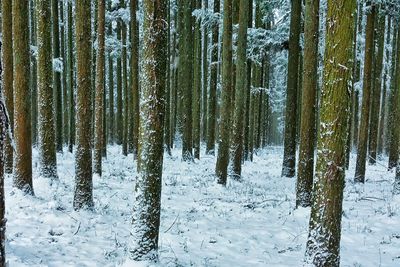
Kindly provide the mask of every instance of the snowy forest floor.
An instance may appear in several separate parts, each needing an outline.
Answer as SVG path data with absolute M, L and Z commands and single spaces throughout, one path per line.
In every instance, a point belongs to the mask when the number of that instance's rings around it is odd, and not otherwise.
M 217 184 L 213 175 L 216 158 L 208 155 L 193 163 L 185 163 L 180 161 L 180 149 L 173 150 L 173 157 L 165 156 L 163 180 L 160 249 L 160 266 L 302 266 L 308 229 L 309 208 L 295 209 L 295 178 L 281 178 L 282 148 L 270 147 L 258 153 L 253 162 L 246 162 L 243 166 L 243 182 L 229 180 L 228 186 L 224 188 Z M 26 196 L 11 187 L 11 176 L 6 177 L 7 257 L 10 266 L 120 266 L 127 257 L 129 242 L 133 188 L 136 171 L 136 166 L 131 155 L 127 157 L 121 156 L 120 147 L 109 148 L 108 156 L 103 165 L 103 178 L 93 177 L 95 210 L 76 212 L 72 209 L 72 202 L 74 186 L 74 156 L 67 152 L 58 155 L 59 183 L 38 177 L 38 152 L 34 149 L 34 184 L 35 196 Z M 386 160 L 374 166 L 367 166 L 367 180 L 365 185 L 352 184 L 355 158 L 352 154 L 351 166 L 347 176 L 342 227 L 341 266 L 400 266 L 400 199 L 394 199 L 391 192 L 395 173 L 386 171 Z

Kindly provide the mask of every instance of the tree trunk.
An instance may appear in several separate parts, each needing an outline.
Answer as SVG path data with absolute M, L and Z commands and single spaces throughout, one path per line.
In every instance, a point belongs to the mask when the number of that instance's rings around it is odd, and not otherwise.
M 62 106 L 62 94 L 61 75 L 60 70 L 56 69 L 53 73 L 54 84 L 55 104 L 56 133 L 56 148 L 57 152 L 62 152 L 63 148 L 63 126 L 62 115 L 63 111 Z M 59 15 L 58 0 L 51 0 L 52 7 L 51 9 L 51 13 L 53 24 L 52 22 L 53 46 L 53 56 L 55 60 L 60 60 L 60 43 L 59 36 L 60 38 L 59 29 Z
M 323 83 L 321 95 L 321 105 L 320 112 L 321 125 L 317 148 L 317 160 L 315 181 L 313 191 L 314 197 L 311 212 L 309 234 L 306 249 L 306 264 L 314 266 L 340 266 L 340 247 L 342 204 L 345 179 L 345 154 L 348 131 L 348 116 L 350 108 L 350 90 L 353 62 L 352 50 L 353 40 L 354 14 L 356 7 L 356 0 L 328 0 L 327 23 L 332 26 L 326 28 L 326 42 Z
M 209 34 L 208 30 L 206 26 L 204 26 L 202 31 L 203 33 L 203 41 L 202 48 L 203 46 L 202 55 L 202 140 L 206 142 L 207 132 L 207 111 L 208 95 L 209 67 L 208 69 L 209 59 Z M 203 9 L 205 13 L 208 9 L 208 0 L 204 0 L 203 3 Z
M 31 68 L 30 79 L 31 97 L 32 101 L 31 105 L 32 123 L 32 144 L 37 146 L 38 136 L 38 107 L 37 76 L 37 65 L 36 56 L 31 53 Z M 30 42 L 32 46 L 37 46 L 36 33 L 37 20 L 36 13 L 36 0 L 31 0 L 30 3 Z
M 163 155 L 163 141 L 165 101 L 164 97 L 165 93 L 165 83 L 167 56 L 165 45 L 167 38 L 167 33 L 169 25 L 165 25 L 167 18 L 167 0 L 158 1 L 144 0 L 144 19 L 144 35 L 143 74 L 140 112 L 140 127 L 138 165 L 138 176 L 135 188 L 135 199 L 133 209 L 133 215 L 131 237 L 130 258 L 137 261 L 157 259 L 160 220 Z
M 13 48 L 14 78 L 13 82 L 14 96 L 14 139 L 15 143 L 14 168 L 14 186 L 30 194 L 33 194 L 32 177 L 32 158 L 31 135 L 31 115 L 30 113 L 31 105 L 30 92 L 29 84 L 30 64 L 29 29 L 29 1 L 23 0 L 13 0 L 12 5 L 12 22 Z
M 370 114 L 370 107 L 373 75 L 372 75 L 374 48 L 374 28 L 376 12 L 376 6 L 371 4 L 371 2 L 366 3 L 371 7 L 371 11 L 367 16 L 366 35 L 366 39 L 365 41 L 366 45 L 365 50 L 364 69 L 363 92 L 361 116 L 359 135 L 359 140 L 357 152 L 357 157 L 355 177 L 355 181 L 358 182 L 364 183 L 365 179 L 366 158 L 367 154 L 368 135 Z
M 55 132 L 53 87 L 53 70 L 52 51 L 51 47 L 52 43 L 51 30 L 51 21 L 48 19 L 51 15 L 51 0 L 37 0 L 37 15 L 38 57 L 37 63 L 38 71 L 38 102 L 40 103 L 39 108 L 39 142 L 40 164 L 40 173 L 42 176 L 54 179 L 57 178 L 57 170 Z
M 379 121 L 378 142 L 378 148 L 377 152 L 378 156 L 382 156 L 384 150 L 387 137 L 387 133 L 386 129 L 388 113 L 387 96 L 387 84 L 389 69 L 390 52 L 389 48 L 390 44 L 391 28 L 391 18 L 387 16 L 387 30 L 385 50 L 385 63 L 384 68 L 382 96 L 381 106 L 380 111 L 381 109 L 381 116 Z
M 92 95 L 91 76 L 91 53 L 87 52 L 92 50 L 91 37 L 91 22 L 89 18 L 91 17 L 91 0 L 77 1 L 75 9 L 76 15 L 76 36 L 77 58 L 77 135 L 77 150 L 75 154 L 75 169 L 76 173 L 75 182 L 75 189 L 73 205 L 75 210 L 86 208 L 91 208 L 94 206 L 92 193 L 93 189 L 92 178 L 92 151 L 91 153 L 92 128 L 91 124 L 92 120 L 92 110 L 91 99 Z
M 4 180 L 4 169 L 5 165 L 4 158 L 4 149 L 5 141 L 9 125 L 8 126 L 8 121 L 6 109 L 3 100 L 3 92 L 1 87 L 0 90 L 0 267 L 6 267 L 6 257 L 5 248 L 6 238 L 5 234 L 6 230 L 5 206 Z M 0 58 L 0 84 L 2 81 L 2 58 Z M 0 50 L 2 45 L 0 41 Z
M 297 102 L 296 98 L 298 93 L 298 79 L 300 46 L 299 41 L 300 41 L 301 21 L 301 0 L 292 0 L 290 27 L 289 47 L 288 66 L 288 76 L 287 81 L 285 121 L 284 150 L 284 155 L 282 171 L 282 176 L 291 177 L 295 176 L 296 152 L 296 132 L 297 110 Z
M 98 10 L 97 14 L 98 18 L 97 22 L 97 41 L 98 45 L 97 50 L 96 69 L 96 73 L 95 104 L 95 115 L 94 158 L 94 172 L 100 176 L 101 176 L 102 172 L 102 160 L 103 138 L 103 114 L 104 112 L 103 99 L 105 87 L 104 81 L 105 79 L 105 0 L 98 0 Z
M 132 98 L 133 112 L 133 151 L 134 157 L 136 160 L 138 151 L 139 127 L 139 67 L 139 32 L 137 20 L 136 16 L 137 4 L 137 0 L 131 0 L 130 8 L 131 14 L 131 30 L 132 28 L 131 40 L 131 87 L 133 99 Z
M 218 141 L 219 145 L 218 150 L 218 156 L 216 166 L 216 174 L 219 184 L 226 185 L 227 179 L 227 170 L 229 162 L 229 148 L 230 142 L 231 120 L 231 104 L 233 88 L 231 79 L 232 75 L 232 0 L 225 0 L 223 8 L 224 10 L 223 26 L 222 49 L 222 93 L 221 116 L 219 126 L 219 136 Z
M 301 111 L 302 117 L 301 121 L 300 138 L 299 159 L 297 180 L 296 201 L 296 206 L 307 207 L 311 205 L 311 197 L 314 172 L 314 162 L 316 123 L 316 98 L 318 79 L 317 70 L 318 66 L 319 18 L 319 0 L 306 0 L 305 13 L 304 55 L 303 82 L 303 87 Z
M 2 18 L 1 20 L 2 24 L 2 50 L 1 52 L 3 73 L 2 76 L 3 81 L 2 85 L 4 97 L 4 101 L 7 108 L 9 117 L 10 125 L 12 132 L 14 128 L 13 124 L 14 120 L 13 83 L 13 43 L 12 20 L 12 0 L 1 0 Z M 9 174 L 13 172 L 13 149 L 10 138 L 7 135 L 4 145 L 4 171 Z
M 68 38 L 68 78 L 69 100 L 69 126 L 70 132 L 69 136 L 68 149 L 71 154 L 73 151 L 73 146 L 75 143 L 75 105 L 74 74 L 74 67 L 73 44 L 73 28 L 72 3 L 68 1 L 68 34 L 67 32 Z
M 388 128 L 389 138 L 388 142 L 389 160 L 389 170 L 396 166 L 399 156 L 399 146 L 398 148 L 399 138 L 398 124 L 399 114 L 399 89 L 397 85 L 396 86 L 397 78 L 399 75 L 397 71 L 397 65 L 400 61 L 397 55 L 396 51 L 400 49 L 398 28 L 400 30 L 400 26 L 395 26 L 394 37 L 392 49 L 392 64 L 390 89 L 389 104 L 390 116 L 389 114 Z
M 385 43 L 384 44 L 385 36 L 385 16 L 381 11 L 376 20 L 377 24 L 376 33 L 376 37 L 377 49 L 376 56 L 374 62 L 374 76 L 372 81 L 372 85 L 373 90 L 371 94 L 372 99 L 371 104 L 371 115 L 369 133 L 369 142 L 368 147 L 369 163 L 373 166 L 376 162 L 379 124 L 380 110 L 382 79 L 383 60 Z
M 181 93 L 180 95 L 180 99 L 182 110 L 181 119 L 182 117 L 182 159 L 185 161 L 189 161 L 193 160 L 192 145 L 193 140 L 192 135 L 192 73 L 193 62 L 192 31 L 192 10 L 191 1 L 181 0 L 179 5 L 181 9 L 180 14 L 180 26 L 179 33 L 180 31 L 179 44 L 179 81 Z
M 108 118 L 109 124 L 109 141 L 113 144 L 115 141 L 115 127 L 114 120 L 115 122 L 114 109 L 114 71 L 113 60 L 112 51 L 110 50 L 108 54 L 108 80 L 109 102 L 109 120 Z M 112 22 L 109 22 L 107 33 L 109 37 L 112 37 L 113 33 L 112 24 Z M 108 0 L 108 10 L 111 11 L 112 0 Z
M 218 47 L 219 27 L 218 23 L 214 23 L 212 31 L 212 41 L 210 75 L 210 84 L 208 101 L 207 118 L 207 131 L 206 150 L 206 154 L 215 155 L 215 132 L 216 120 L 217 98 L 217 91 L 218 69 Z M 220 0 L 214 0 L 214 13 L 220 13 Z
M 400 162 L 398 161 L 397 160 L 396 173 L 393 194 L 397 194 L 396 195 L 400 194 Z M 398 88 L 399 87 L 400 83 L 400 57 L 400 46 L 398 42 L 397 47 L 397 57 L 396 70 L 397 74 L 395 77 L 396 79 L 395 84 L 396 82 L 396 87 Z M 398 126 L 397 125 L 395 130 L 397 135 L 399 135 L 400 127 Z M 392 143 L 392 145 L 396 145 L 399 146 L 398 138 L 396 143 Z M 398 31 L 397 35 L 400 36 L 400 27 L 398 27 Z M 399 94 L 400 89 L 398 89 L 397 90 L 397 94 Z M 396 124 L 398 124 L 398 120 L 396 120 Z M 399 96 L 397 96 L 397 99 L 399 99 Z M 398 115 L 397 113 L 397 117 L 398 119 Z
M 249 10 L 249 5 L 247 0 L 241 0 L 240 3 L 239 26 L 238 36 L 237 59 L 236 80 L 234 112 L 231 148 L 232 175 L 239 180 L 241 176 L 241 168 L 243 152 L 243 135 L 244 113 L 245 98 L 247 86 L 247 60 L 246 56 L 247 42 L 247 33 Z
M 200 150 L 201 128 L 201 86 L 202 88 L 201 79 L 201 73 L 202 69 L 201 60 L 201 44 L 202 46 L 201 37 L 201 27 L 200 22 L 198 19 L 195 23 L 194 36 L 194 47 L 193 78 L 193 138 L 193 150 L 195 159 L 200 159 Z M 201 8 L 201 0 L 196 0 L 196 10 Z
M 122 100 L 123 102 L 122 91 L 123 82 L 122 79 L 122 52 L 121 54 L 117 56 L 117 67 L 116 71 L 117 81 L 117 96 L 116 103 L 117 107 L 116 122 L 116 142 L 118 145 L 122 145 L 123 141 L 123 107 Z M 121 52 L 122 50 L 122 39 L 121 35 L 122 31 L 122 21 L 118 19 L 117 24 L 117 29 L 116 27 L 117 35 L 117 39 L 121 45 Z

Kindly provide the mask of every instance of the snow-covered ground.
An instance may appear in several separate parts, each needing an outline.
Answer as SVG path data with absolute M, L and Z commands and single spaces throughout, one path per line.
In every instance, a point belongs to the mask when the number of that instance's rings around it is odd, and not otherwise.
M 160 266 L 301 266 L 305 249 L 308 227 L 309 209 L 295 209 L 295 179 L 281 178 L 282 148 L 268 148 L 258 154 L 253 163 L 246 162 L 243 168 L 243 182 L 230 181 L 226 189 L 217 184 L 214 177 L 215 158 L 207 155 L 194 163 L 185 163 L 180 161 L 180 150 L 173 150 L 173 157 L 165 157 L 162 198 L 162 215 L 160 245 Z M 120 266 L 126 258 L 129 238 L 134 179 L 136 174 L 136 164 L 131 156 L 123 157 L 118 147 L 111 147 L 107 158 L 104 162 L 104 174 L 102 178 L 94 177 L 95 211 L 75 212 L 72 208 L 74 177 L 74 159 L 72 154 L 66 152 L 58 157 L 59 182 L 51 184 L 49 180 L 38 177 L 38 154 L 34 149 L 34 185 L 35 197 L 26 196 L 11 187 L 11 177 L 6 178 L 7 258 L 10 266 Z M 367 167 L 367 180 L 365 185 L 352 184 L 355 157 L 347 176 L 342 227 L 341 266 L 400 266 L 400 199 L 393 199 L 391 192 L 395 173 L 386 171 L 386 161 Z

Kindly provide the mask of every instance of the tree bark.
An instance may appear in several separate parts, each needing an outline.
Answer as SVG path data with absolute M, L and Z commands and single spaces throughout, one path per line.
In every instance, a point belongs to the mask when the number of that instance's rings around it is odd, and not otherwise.
M 241 175 L 241 168 L 243 152 L 243 135 L 244 113 L 245 98 L 247 86 L 247 60 L 246 56 L 247 42 L 247 33 L 249 10 L 249 5 L 247 0 L 241 0 L 240 3 L 239 26 L 238 36 L 237 59 L 236 80 L 234 113 L 232 138 L 231 145 L 232 174 L 234 178 L 240 179 Z
M 158 1 L 144 0 L 144 37 L 143 70 L 142 89 L 140 105 L 140 127 L 138 165 L 138 176 L 135 188 L 135 200 L 133 208 L 133 215 L 131 237 L 130 258 L 137 261 L 149 260 L 153 260 L 157 259 L 160 220 L 161 202 L 161 196 L 163 157 L 164 116 L 165 106 L 165 84 L 167 55 L 165 47 L 169 25 L 166 24 L 167 18 L 167 0 Z
M 91 17 L 91 0 L 77 1 L 75 9 L 76 15 L 76 37 L 77 59 L 77 146 L 77 150 L 75 154 L 75 189 L 73 205 L 75 210 L 86 208 L 90 209 L 94 206 L 93 199 L 92 168 L 92 153 L 91 149 L 92 131 L 92 103 L 91 99 L 92 95 L 91 74 L 92 74 L 91 67 L 91 53 L 87 52 L 92 50 L 91 37 L 91 22 L 89 18 Z
M 289 47 L 288 66 L 287 88 L 286 95 L 286 105 L 284 145 L 284 155 L 282 171 L 282 176 L 291 177 L 295 176 L 296 154 L 296 134 L 297 112 L 297 102 L 296 98 L 298 93 L 298 79 L 300 46 L 299 41 L 300 41 L 301 21 L 301 0 L 292 0 L 290 27 Z
M 319 26 L 319 0 L 306 0 L 305 13 L 304 55 L 303 82 L 303 87 L 301 111 L 302 117 L 301 121 L 300 138 L 299 159 L 297 180 L 296 201 L 296 206 L 306 207 L 311 205 L 311 197 L 314 172 L 314 161 L 316 126 L 316 97 L 318 82 L 318 58 Z
M 345 179 L 345 154 L 348 131 L 348 116 L 350 108 L 350 100 L 351 80 L 353 64 L 353 33 L 354 21 L 353 17 L 356 7 L 356 0 L 328 0 L 327 20 L 326 37 L 326 42 L 323 83 L 321 95 L 321 125 L 317 147 L 317 161 L 315 179 L 313 190 L 314 197 L 311 210 L 309 233 L 306 249 L 306 264 L 314 266 L 340 266 L 340 248 L 342 205 Z
M 229 161 L 229 148 L 230 142 L 231 120 L 231 104 L 233 88 L 231 79 L 232 75 L 232 0 L 225 0 L 223 8 L 224 10 L 223 26 L 222 49 L 222 93 L 221 116 L 219 126 L 219 136 L 218 141 L 219 145 L 218 150 L 218 154 L 216 166 L 216 174 L 219 184 L 226 185 L 227 181 L 227 172 Z
M 14 139 L 15 143 L 14 168 L 14 186 L 24 191 L 29 194 L 33 194 L 32 177 L 32 158 L 31 135 L 31 116 L 30 112 L 31 106 L 31 101 L 30 97 L 31 93 L 29 86 L 30 62 L 29 31 L 29 2 L 25 0 L 12 0 L 12 18 L 13 48 L 14 78 L 13 82 L 14 98 Z
M 39 143 L 40 165 L 40 174 L 45 177 L 56 179 L 57 175 L 56 145 L 55 134 L 54 106 L 53 83 L 53 70 L 52 51 L 51 22 L 48 18 L 51 16 L 51 0 L 37 0 L 37 15 L 38 56 L 37 64 L 38 72 L 38 102 L 40 103 L 39 108 Z
M 366 44 L 365 50 L 363 88 L 363 92 L 362 105 L 360 125 L 359 136 L 359 140 L 357 152 L 357 157 L 355 177 L 355 182 L 359 182 L 364 183 L 365 179 L 366 158 L 367 154 L 368 135 L 369 129 L 370 111 L 370 107 L 372 87 L 372 79 L 374 47 L 374 30 L 376 11 L 376 6 L 371 4 L 370 0 L 366 5 L 371 7 L 371 12 L 367 15 L 366 38 L 365 42 Z

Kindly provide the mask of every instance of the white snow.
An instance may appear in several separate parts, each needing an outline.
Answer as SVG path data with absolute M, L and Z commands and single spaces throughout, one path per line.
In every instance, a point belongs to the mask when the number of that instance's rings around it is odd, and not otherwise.
M 203 156 L 201 160 L 186 164 L 180 160 L 180 149 L 173 150 L 173 158 L 165 156 L 163 183 L 160 249 L 160 263 L 152 266 L 300 266 L 303 262 L 310 209 L 295 209 L 295 179 L 281 177 L 282 149 L 270 147 L 258 153 L 253 163 L 246 162 L 243 168 L 243 182 L 229 181 L 226 189 L 216 183 L 214 176 L 215 157 Z M 71 153 L 58 154 L 59 183 L 38 177 L 38 152 L 34 148 L 34 183 L 35 197 L 26 196 L 11 187 L 11 176 L 6 177 L 7 235 L 6 249 L 9 266 L 147 266 L 126 260 L 129 239 L 134 180 L 136 176 L 136 163 L 131 156 L 125 157 L 121 155 L 121 149 L 115 146 L 109 149 L 102 178 L 94 177 L 94 191 L 95 211 L 74 212 L 72 206 L 74 183 L 74 157 Z M 381 161 L 375 166 L 367 166 L 366 185 L 353 185 L 355 158 L 353 154 L 351 167 L 347 176 L 342 227 L 341 266 L 400 266 L 400 198 L 393 198 L 391 193 L 394 173 L 386 171 L 386 161 Z

